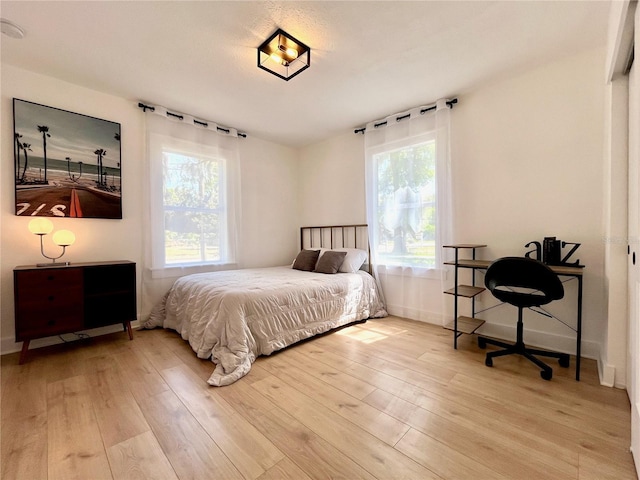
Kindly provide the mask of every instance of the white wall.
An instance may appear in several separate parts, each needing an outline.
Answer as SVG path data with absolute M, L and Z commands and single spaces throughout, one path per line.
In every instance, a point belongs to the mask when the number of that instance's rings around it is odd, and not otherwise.
M 1 338 L 0 348 L 3 353 L 17 350 L 20 345 L 14 342 L 13 268 L 18 265 L 30 265 L 42 261 L 39 250 L 39 239 L 27 231 L 28 218 L 15 217 L 12 137 L 13 138 L 12 103 L 13 97 L 121 123 L 122 136 L 123 220 L 53 218 L 55 229 L 67 228 L 76 234 L 76 243 L 67 249 L 65 260 L 76 262 L 126 259 L 138 263 L 138 300 L 139 319 L 147 316 L 150 306 L 140 298 L 143 251 L 142 238 L 142 190 L 144 147 L 144 115 L 134 100 L 128 100 L 84 88 L 46 76 L 39 75 L 2 64 L 1 79 L 1 146 L 2 166 L 0 170 L 1 198 L 0 227 L 3 233 L 0 240 Z M 241 140 L 243 233 L 241 257 L 244 267 L 286 264 L 297 252 L 298 205 L 296 184 L 297 174 L 297 151 L 255 138 Z M 44 344 L 48 341 L 38 341 L 32 345 Z M 44 245 L 49 248 L 58 248 L 50 244 Z M 210 118 L 215 121 L 215 111 Z
M 603 226 L 604 116 L 605 83 L 603 78 L 604 50 L 595 50 L 565 59 L 462 95 L 452 117 L 454 121 L 452 150 L 455 187 L 456 241 L 485 243 L 489 246 L 483 254 L 487 258 L 525 254 L 527 242 L 550 236 L 582 244 L 575 256 L 585 265 L 583 313 L 583 353 L 597 359 L 606 325 L 603 292 L 604 235 Z M 575 352 L 575 334 L 561 323 L 533 314 L 526 317 L 528 333 L 524 340 L 546 347 Z M 575 326 L 576 281 L 565 283 L 567 300 L 548 306 L 551 311 Z M 482 329 L 488 334 L 502 334 L 513 327 L 513 313 L 501 306 L 488 314 L 491 323 Z M 485 294 L 480 301 L 480 307 L 493 304 L 491 297 Z
M 250 136 L 241 142 L 240 155 L 242 162 L 242 253 L 242 267 L 260 267 L 289 264 L 298 252 L 299 244 L 299 197 L 297 187 L 298 173 L 297 150 L 256 139 Z
M 452 149 L 455 222 L 455 242 L 487 243 L 489 247 L 479 257 L 488 259 L 510 254 L 524 255 L 526 243 L 551 235 L 563 240 L 582 243 L 577 256 L 586 267 L 584 279 L 583 353 L 596 358 L 602 340 L 606 319 L 603 309 L 603 154 L 604 111 L 603 50 L 588 52 L 458 95 L 459 102 L 452 112 Z M 364 221 L 366 214 L 361 198 L 364 193 L 363 138 L 352 133 L 345 134 L 302 150 L 300 168 L 301 218 L 311 222 Z M 439 324 L 443 309 L 450 309 L 440 290 L 440 282 L 423 278 L 412 280 L 389 276 L 383 281 L 389 312 Z M 575 333 L 558 323 L 538 316 L 527 320 L 527 329 L 541 332 L 528 337 L 540 345 L 575 352 Z M 490 320 L 485 332 L 514 337 L 514 311 L 501 307 L 485 316 Z M 555 314 L 575 324 L 576 306 L 576 281 L 566 284 L 568 301 L 552 307 Z
M 300 201 L 300 225 L 321 225 L 366 223 L 364 159 L 364 137 L 348 132 L 344 134 L 301 150 L 299 163 L 298 193 Z
M 29 219 L 15 216 L 13 151 L 12 147 L 13 127 L 12 98 L 18 98 L 121 123 L 121 142 L 123 181 L 123 220 L 109 220 L 58 218 L 52 219 L 56 230 L 66 228 L 76 233 L 76 243 L 68 248 L 64 258 L 72 262 L 118 260 L 125 259 L 139 263 L 141 259 L 141 231 L 139 226 L 142 213 L 139 195 L 142 175 L 143 135 L 143 125 L 142 118 L 134 103 L 86 89 L 70 84 L 3 65 L 2 72 L 0 116 L 2 120 L 0 133 L 2 166 L 0 170 L 2 188 L 0 220 L 4 234 L 0 240 L 0 271 L 2 303 L 1 318 L 1 352 L 15 351 L 19 345 L 14 343 L 14 333 L 13 268 L 18 265 L 28 265 L 43 261 L 39 251 L 39 239 L 26 230 Z M 58 252 L 58 248 L 45 237 L 45 250 Z M 34 346 L 48 342 L 34 342 Z M 138 268 L 138 286 L 141 273 Z

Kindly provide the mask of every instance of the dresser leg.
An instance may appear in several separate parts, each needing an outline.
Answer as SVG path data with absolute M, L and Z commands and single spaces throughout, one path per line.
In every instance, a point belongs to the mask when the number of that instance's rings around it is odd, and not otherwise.
M 129 338 L 131 340 L 133 340 L 133 337 L 131 325 L 130 321 L 126 321 L 125 324 L 126 331 L 128 332 Z
M 24 340 L 19 360 L 19 364 L 21 365 L 25 363 L 29 345 L 30 341 L 31 340 Z

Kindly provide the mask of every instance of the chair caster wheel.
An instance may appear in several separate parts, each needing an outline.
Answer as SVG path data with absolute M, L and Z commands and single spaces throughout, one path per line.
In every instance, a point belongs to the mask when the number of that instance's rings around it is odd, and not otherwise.
M 564 368 L 566 368 L 570 366 L 570 359 L 569 355 L 564 355 L 559 358 L 559 365 Z
M 493 365 L 492 359 L 490 358 L 486 358 L 485 361 L 485 365 L 489 367 L 492 367 Z
M 478 337 L 478 347 L 482 349 L 485 349 L 486 347 L 486 341 L 484 338 L 480 337 Z
M 542 370 L 540 373 L 541 378 L 545 380 L 551 380 L 553 375 L 552 370 Z

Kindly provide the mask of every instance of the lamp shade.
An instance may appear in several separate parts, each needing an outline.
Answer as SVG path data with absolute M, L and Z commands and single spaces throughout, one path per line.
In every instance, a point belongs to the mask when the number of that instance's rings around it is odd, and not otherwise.
M 31 233 L 38 235 L 45 235 L 50 233 L 53 229 L 53 224 L 48 218 L 44 217 L 38 217 L 31 220 L 28 225 L 28 228 Z
M 67 230 L 60 230 L 55 232 L 53 236 L 53 241 L 56 245 L 61 246 L 67 246 L 72 245 L 75 241 L 75 235 L 71 231 Z

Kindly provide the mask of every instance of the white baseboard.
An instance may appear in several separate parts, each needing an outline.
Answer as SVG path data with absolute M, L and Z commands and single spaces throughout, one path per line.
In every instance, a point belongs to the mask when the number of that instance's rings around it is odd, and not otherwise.
M 22 342 L 15 342 L 15 336 L 0 338 L 0 354 L 7 354 L 21 351 L 22 346 Z M 121 324 L 115 324 L 113 325 L 77 332 L 86 334 L 92 337 L 118 332 L 122 332 L 123 328 Z M 32 340 L 29 346 L 29 350 L 62 343 L 65 341 L 58 337 L 60 336 L 54 336 Z M 132 329 L 138 329 L 140 326 L 139 320 L 136 320 L 131 322 Z M 68 340 L 75 340 L 72 334 L 63 334 L 62 337 Z
M 605 363 L 602 358 L 599 358 L 597 362 L 600 384 L 608 387 L 625 388 L 615 384 L 615 367 Z
M 387 312 L 391 315 L 409 319 L 421 321 L 432 324 L 439 325 L 443 325 L 442 316 L 440 313 L 430 312 L 425 311 L 400 305 L 392 305 L 387 303 Z
M 546 332 L 531 330 L 525 330 L 525 342 L 530 346 L 576 355 L 576 336 L 559 335 Z M 481 328 L 479 333 L 488 336 L 513 341 L 516 337 L 516 327 L 504 325 L 485 323 Z M 597 360 L 600 358 L 600 345 L 595 342 L 582 339 L 581 357 Z
M 575 355 L 576 351 L 576 336 L 559 335 L 540 331 L 526 330 L 525 335 L 526 343 L 531 346 Z M 399 305 L 391 305 L 387 304 L 387 310 L 389 314 L 415 320 L 438 325 L 443 325 L 441 313 L 428 312 L 417 309 L 409 308 Z M 507 341 L 513 341 L 516 337 L 516 326 L 485 323 L 478 333 Z M 593 359 L 600 362 L 600 345 L 596 342 L 586 340 L 582 339 L 581 357 L 586 358 Z M 607 371 L 605 379 L 611 374 Z

